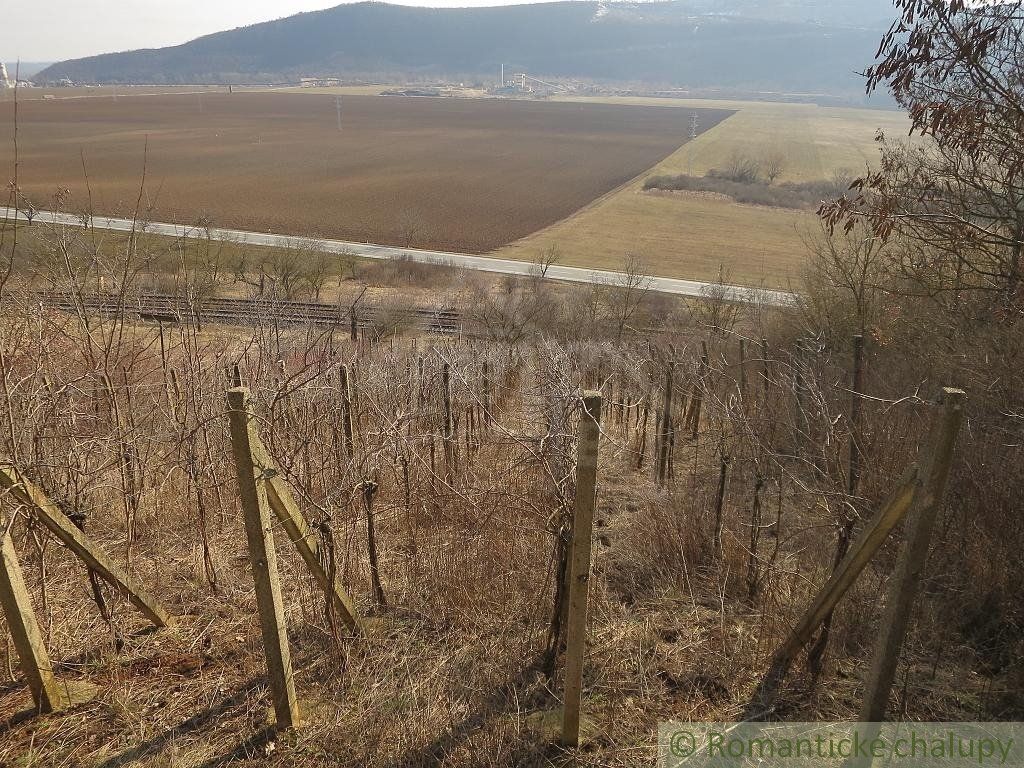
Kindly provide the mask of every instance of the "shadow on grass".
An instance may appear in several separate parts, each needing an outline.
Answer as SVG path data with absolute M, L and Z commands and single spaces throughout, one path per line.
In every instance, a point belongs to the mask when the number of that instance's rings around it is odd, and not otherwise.
M 159 753 L 165 745 L 187 734 L 201 730 L 220 717 L 243 706 L 251 694 L 265 684 L 265 678 L 260 677 L 253 679 L 236 689 L 234 693 L 216 704 L 160 734 L 137 745 L 131 749 L 116 756 L 101 764 L 100 768 L 119 768 L 130 764 L 144 757 Z M 207 765 L 223 765 L 223 762 L 212 762 Z
M 271 727 L 266 727 L 244 741 L 227 754 L 212 759 L 202 764 L 199 768 L 220 768 L 238 760 L 248 760 L 253 758 L 266 756 L 266 746 L 277 738 L 276 730 Z
M 493 718 L 509 712 L 516 706 L 523 703 L 531 683 L 541 675 L 541 662 L 538 660 L 525 667 L 520 673 L 511 677 L 494 688 L 491 693 L 483 697 L 473 713 L 451 727 L 447 732 L 422 747 L 408 750 L 392 764 L 397 768 L 411 768 L 422 766 L 440 765 L 448 754 Z
M 1 736 L 23 724 L 42 714 L 37 707 L 34 706 L 16 713 L 6 720 L 0 723 L 0 736 Z
M 0 723 L 0 737 L 20 726 L 38 717 L 58 717 L 77 713 L 86 709 L 93 703 L 90 699 L 64 708 L 54 713 L 42 712 L 35 705 L 14 714 Z M 0 696 L 17 689 L 21 686 L 14 685 L 0 689 Z

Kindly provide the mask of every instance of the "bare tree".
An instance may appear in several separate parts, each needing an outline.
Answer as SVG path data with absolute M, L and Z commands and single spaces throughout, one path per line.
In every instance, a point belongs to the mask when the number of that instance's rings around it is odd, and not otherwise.
M 561 250 L 557 243 L 553 243 L 548 246 L 535 257 L 533 264 L 533 272 L 541 278 L 546 278 L 548 272 L 551 266 L 559 262 L 562 256 Z
M 426 228 L 426 223 L 422 217 L 413 211 L 407 210 L 403 210 L 398 215 L 396 219 L 396 227 L 402 247 L 411 248 L 414 242 L 417 238 Z
M 726 166 L 722 175 L 726 178 L 739 183 L 746 183 L 750 184 L 759 183 L 762 179 L 762 166 L 759 160 L 744 152 L 736 150 L 729 156 Z
M 358 256 L 352 251 L 347 249 L 336 255 L 339 266 L 339 272 L 338 276 L 339 282 L 347 277 L 353 279 L 355 278 L 358 264 Z
M 652 286 L 652 279 L 642 260 L 635 255 L 630 254 L 625 257 L 622 271 L 611 285 L 607 298 L 608 308 L 616 329 L 617 341 L 621 340 L 628 325 L 643 304 Z
M 728 272 L 721 266 L 716 281 L 709 283 L 701 289 L 699 297 L 687 302 L 687 307 L 689 315 L 696 326 L 707 329 L 713 336 L 726 337 L 732 335 L 746 307 L 735 300 L 735 290 Z
M 331 267 L 331 260 L 325 250 L 311 242 L 305 250 L 303 262 L 305 266 L 304 277 L 309 293 L 313 300 L 319 302 Z
M 862 224 L 845 233 L 831 233 L 824 227 L 819 235 L 806 243 L 812 256 L 803 277 L 803 288 L 800 292 L 799 307 L 805 323 L 816 337 L 823 334 L 834 336 L 831 340 L 837 348 L 844 348 L 853 334 L 865 335 L 878 318 L 884 306 L 887 268 L 887 251 L 882 240 L 874 236 L 870 228 Z
M 292 248 L 274 249 L 263 261 L 262 265 L 267 275 L 273 282 L 275 297 L 287 300 L 292 300 L 298 297 L 303 287 L 303 275 L 302 254 L 298 249 Z
M 491 290 L 485 281 L 476 278 L 472 283 L 469 319 L 476 327 L 480 335 L 512 347 L 522 342 L 537 331 L 554 312 L 554 306 L 548 292 L 524 284 L 509 277 L 502 283 L 498 290 Z

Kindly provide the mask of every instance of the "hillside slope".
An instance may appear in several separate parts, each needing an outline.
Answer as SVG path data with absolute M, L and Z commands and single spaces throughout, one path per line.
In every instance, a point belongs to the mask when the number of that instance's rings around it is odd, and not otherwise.
M 688 86 L 844 92 L 860 88 L 857 76 L 875 48 L 889 2 L 882 0 L 858 3 L 861 22 L 854 26 L 835 0 L 674 0 L 658 3 L 561 2 L 501 7 L 457 9 L 417 8 L 369 2 L 351 4 L 209 35 L 179 46 L 102 55 L 55 64 L 36 76 L 39 82 L 68 78 L 81 82 L 164 83 L 255 82 L 298 77 L 302 75 L 423 78 L 452 77 L 494 80 L 501 62 L 511 71 L 524 70 L 539 76 L 586 78 Z

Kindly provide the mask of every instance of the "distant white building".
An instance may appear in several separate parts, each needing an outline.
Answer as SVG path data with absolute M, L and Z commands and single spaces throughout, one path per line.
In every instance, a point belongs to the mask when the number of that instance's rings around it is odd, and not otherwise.
M 341 79 L 333 77 L 300 77 L 300 86 L 305 88 L 316 87 L 337 87 L 342 85 Z

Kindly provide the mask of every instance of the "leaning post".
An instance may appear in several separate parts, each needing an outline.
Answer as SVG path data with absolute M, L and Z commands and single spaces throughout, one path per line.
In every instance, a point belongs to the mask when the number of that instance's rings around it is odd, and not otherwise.
M 890 582 L 885 614 L 880 627 L 874 658 L 867 679 L 866 691 L 860 715 L 861 723 L 879 723 L 884 719 L 900 653 L 916 598 L 938 512 L 942 504 L 951 468 L 956 440 L 962 423 L 965 392 L 959 389 L 944 388 L 940 400 L 941 414 L 934 423 L 926 455 L 921 467 L 922 487 L 907 513 L 903 548 Z
M 249 390 L 243 386 L 228 390 L 231 439 L 244 517 L 249 554 L 256 591 L 256 595 L 277 727 L 283 729 L 298 725 L 298 710 L 285 621 L 283 602 L 271 527 L 271 513 L 267 492 L 268 469 L 254 459 L 253 444 L 258 444 Z
M 0 604 L 17 651 L 22 672 L 29 686 L 36 709 L 45 713 L 56 711 L 63 705 L 60 687 L 54 677 L 46 648 L 28 594 L 10 531 L 0 529 Z
M 571 547 L 569 562 L 569 602 L 565 664 L 563 721 L 561 743 L 565 746 L 575 747 L 579 746 L 582 696 L 582 678 L 586 636 L 586 627 L 594 512 L 596 497 L 597 466 L 602 398 L 600 393 L 588 390 L 583 397 L 584 409 L 580 420 L 576 486 Z

